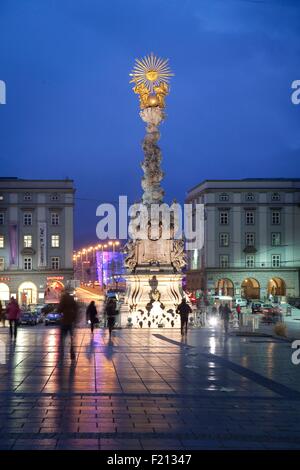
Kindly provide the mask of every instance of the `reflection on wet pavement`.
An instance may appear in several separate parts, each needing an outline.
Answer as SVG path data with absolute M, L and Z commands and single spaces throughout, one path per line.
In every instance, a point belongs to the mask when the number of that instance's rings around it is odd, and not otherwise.
M 16 344 L 9 339 L 5 330 L 0 328 L 0 339 L 5 345 L 6 364 L 0 364 L 0 449 L 59 449 L 63 448 L 102 449 L 152 449 L 258 448 L 300 448 L 300 382 L 299 378 L 300 368 L 292 364 L 290 343 L 269 338 L 257 339 L 231 336 L 227 338 L 216 329 L 190 330 L 187 341 L 181 341 L 180 332 L 175 330 L 116 330 L 110 342 L 106 331 L 96 330 L 93 338 L 87 329 L 77 329 L 75 343 L 76 359 L 71 362 L 67 343 L 62 357 L 59 329 L 42 327 L 20 329 Z

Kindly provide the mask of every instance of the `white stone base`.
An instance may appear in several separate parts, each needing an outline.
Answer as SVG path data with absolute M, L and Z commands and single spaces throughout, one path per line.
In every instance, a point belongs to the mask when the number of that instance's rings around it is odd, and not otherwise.
M 128 318 L 131 318 L 131 323 L 134 328 L 157 328 L 161 325 L 166 328 L 180 328 L 180 316 L 175 313 L 178 305 L 181 301 L 183 296 L 182 283 L 183 274 L 161 273 L 152 270 L 145 273 L 131 274 L 125 275 L 127 288 L 124 301 L 121 306 L 120 311 L 121 316 L 120 321 L 122 327 L 128 326 Z M 160 295 L 158 301 L 153 300 L 153 293 L 156 288 Z

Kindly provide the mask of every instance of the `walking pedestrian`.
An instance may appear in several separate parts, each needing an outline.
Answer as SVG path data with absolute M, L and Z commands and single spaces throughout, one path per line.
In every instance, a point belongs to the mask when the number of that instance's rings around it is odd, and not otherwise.
M 105 312 L 107 320 L 107 324 L 109 331 L 109 339 L 111 339 L 112 331 L 115 324 L 115 318 L 117 314 L 116 303 L 116 299 L 112 298 L 110 298 L 107 303 L 105 308 Z
M 91 301 L 87 308 L 86 313 L 87 321 L 91 321 L 90 322 L 91 333 L 93 334 L 94 330 L 94 327 L 97 322 L 97 310 L 95 305 L 95 301 Z
M 57 310 L 58 312 L 62 313 L 61 326 L 61 336 L 62 354 L 63 356 L 65 338 L 69 333 L 71 342 L 70 347 L 70 355 L 72 360 L 75 359 L 74 342 L 74 330 L 75 324 L 77 320 L 78 310 L 78 306 L 73 296 L 71 296 L 69 292 L 65 291 L 62 295 Z
M 240 305 L 238 303 L 236 306 L 236 310 L 238 317 L 238 322 L 241 327 L 242 324 L 242 310 Z
M 177 313 L 180 315 L 181 321 L 181 335 L 187 334 L 188 317 L 189 313 L 192 313 L 192 309 L 191 309 L 190 305 L 188 305 L 185 298 L 182 298 L 182 300 L 180 304 L 178 306 L 176 312 Z
M 222 303 L 221 303 L 218 309 L 218 313 L 220 318 L 222 319 L 224 317 L 222 316 L 224 307 Z
M 230 316 L 231 314 L 231 310 L 227 303 L 226 303 L 224 307 L 222 309 L 221 313 L 221 317 L 224 323 L 224 329 L 226 336 L 228 333 Z
M 16 339 L 17 335 L 17 331 L 18 323 L 21 313 L 20 307 L 19 307 L 18 303 L 14 297 L 11 297 L 11 299 L 7 306 L 7 317 L 9 321 L 10 333 L 10 337 Z
M 0 321 L 2 322 L 2 326 L 5 327 L 6 313 L 5 308 L 2 307 L 2 303 L 0 299 Z

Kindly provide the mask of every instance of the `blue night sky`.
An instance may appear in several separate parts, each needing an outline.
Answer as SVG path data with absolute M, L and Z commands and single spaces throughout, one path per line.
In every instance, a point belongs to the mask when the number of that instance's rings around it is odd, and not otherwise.
M 162 136 L 163 168 L 166 174 L 163 184 L 168 202 L 174 198 L 183 201 L 186 191 L 204 179 L 260 177 L 300 177 L 300 107 L 291 103 L 291 82 L 300 78 L 300 2 L 295 0 L 73 0 L 0 0 L 0 78 L 7 84 L 7 104 L 0 107 L 0 152 L 2 176 L 17 176 L 23 178 L 73 178 L 77 189 L 76 196 L 75 243 L 78 248 L 82 243 L 96 241 L 96 206 L 102 202 L 117 202 L 119 194 L 127 194 L 130 202 L 138 200 L 142 191 L 140 186 L 142 151 L 140 146 L 144 133 L 144 125 L 138 114 L 138 98 L 131 90 L 128 76 L 135 58 L 151 52 L 170 59 L 170 64 L 175 74 L 171 84 L 171 93 L 167 100 L 167 119 L 161 128 Z

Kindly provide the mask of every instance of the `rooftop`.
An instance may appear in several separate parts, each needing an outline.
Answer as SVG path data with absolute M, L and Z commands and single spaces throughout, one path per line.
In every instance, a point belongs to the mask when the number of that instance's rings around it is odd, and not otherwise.
M 241 179 L 208 179 L 204 180 L 198 184 L 187 191 L 188 196 L 192 192 L 203 187 L 203 189 L 210 188 L 229 188 L 229 183 L 232 183 L 232 189 L 239 189 L 237 188 L 246 189 L 247 187 L 247 183 L 249 183 L 248 189 L 255 189 L 255 188 L 259 189 L 263 188 L 268 189 L 278 189 L 287 187 L 286 183 L 289 183 L 289 186 L 294 186 L 293 182 L 294 183 L 300 183 L 300 178 L 245 178 Z M 297 189 L 300 186 L 296 185 Z

